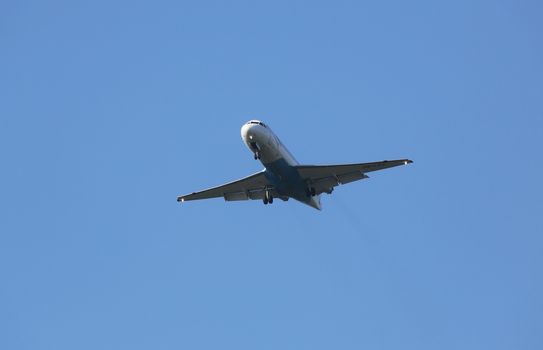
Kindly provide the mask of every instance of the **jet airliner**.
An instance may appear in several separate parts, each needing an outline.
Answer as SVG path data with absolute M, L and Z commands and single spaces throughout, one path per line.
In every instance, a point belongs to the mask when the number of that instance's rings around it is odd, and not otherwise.
M 262 200 L 264 204 L 272 204 L 275 198 L 285 201 L 291 198 L 308 205 L 316 209 L 321 210 L 320 194 L 324 193 L 331 194 L 335 186 L 367 178 L 366 173 L 411 163 L 410 159 L 388 160 L 378 162 L 331 165 L 300 165 L 275 134 L 269 126 L 258 120 L 251 120 L 241 127 L 241 136 L 244 142 L 253 154 L 255 160 L 260 160 L 265 169 L 247 177 L 216 187 L 177 197 L 178 202 L 219 197 L 223 197 L 227 201 L 250 200 Z

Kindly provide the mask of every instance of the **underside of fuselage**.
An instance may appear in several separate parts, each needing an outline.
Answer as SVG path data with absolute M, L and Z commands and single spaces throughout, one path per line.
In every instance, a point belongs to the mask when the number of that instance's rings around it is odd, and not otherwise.
M 308 184 L 303 180 L 294 166 L 290 165 L 282 158 L 281 158 L 271 163 L 263 163 L 266 169 L 265 174 L 268 179 L 274 186 L 274 190 L 279 197 L 283 197 L 292 198 L 300 202 L 320 210 L 321 208 L 320 199 L 320 195 L 311 195 L 311 191 L 308 188 Z

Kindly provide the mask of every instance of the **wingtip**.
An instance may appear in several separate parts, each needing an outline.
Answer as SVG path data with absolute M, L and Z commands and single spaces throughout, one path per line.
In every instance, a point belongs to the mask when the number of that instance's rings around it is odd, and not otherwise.
M 184 198 L 182 197 L 177 197 L 177 202 L 184 202 Z
M 409 164 L 413 163 L 413 161 L 409 159 L 405 160 L 404 164 L 406 165 Z

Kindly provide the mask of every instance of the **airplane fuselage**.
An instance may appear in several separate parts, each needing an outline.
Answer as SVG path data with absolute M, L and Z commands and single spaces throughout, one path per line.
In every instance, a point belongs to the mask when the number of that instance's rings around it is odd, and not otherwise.
M 299 164 L 273 131 L 265 124 L 256 120 L 251 120 L 242 126 L 241 131 L 241 136 L 244 142 L 253 154 L 255 159 L 259 159 L 265 168 L 265 174 L 268 179 L 274 186 L 274 191 L 282 198 L 288 199 L 290 197 L 317 209 L 321 210 L 320 195 L 310 195 L 310 185 L 300 175 L 295 167 Z

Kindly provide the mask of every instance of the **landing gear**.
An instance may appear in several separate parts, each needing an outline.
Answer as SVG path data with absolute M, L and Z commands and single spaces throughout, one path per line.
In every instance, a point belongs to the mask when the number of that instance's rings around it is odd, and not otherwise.
M 254 152 L 254 159 L 256 160 L 261 158 L 260 149 L 255 141 L 250 143 L 250 147 Z
M 306 196 L 308 197 L 312 197 L 316 195 L 316 191 L 314 187 L 308 187 L 306 190 Z
M 273 203 L 273 197 L 269 190 L 266 190 L 265 193 L 263 200 L 263 202 L 266 206 L 268 203 L 271 204 Z

